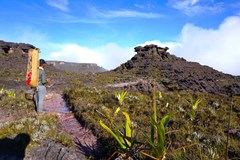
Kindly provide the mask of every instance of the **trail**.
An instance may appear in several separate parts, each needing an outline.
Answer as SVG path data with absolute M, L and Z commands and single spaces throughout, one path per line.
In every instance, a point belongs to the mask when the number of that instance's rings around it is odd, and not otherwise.
M 54 114 L 58 115 L 61 126 L 63 130 L 67 133 L 74 139 L 76 150 L 81 152 L 87 156 L 93 156 L 97 154 L 97 147 L 98 149 L 97 142 L 97 137 L 88 129 L 82 126 L 81 125 L 74 116 L 74 114 L 70 111 L 69 110 L 66 103 L 63 98 L 62 94 L 52 92 L 47 94 L 45 99 L 44 102 L 44 112 L 47 113 Z

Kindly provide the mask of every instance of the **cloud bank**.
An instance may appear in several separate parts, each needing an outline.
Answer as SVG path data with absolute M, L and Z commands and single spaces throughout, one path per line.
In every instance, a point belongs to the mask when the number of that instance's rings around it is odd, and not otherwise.
M 50 55 L 50 59 L 55 60 L 62 60 L 70 62 L 87 63 L 96 63 L 101 64 L 102 60 L 102 58 L 98 53 L 91 49 L 84 47 L 82 47 L 76 44 L 64 44 L 60 45 L 55 45 L 55 47 L 53 47 L 59 51 L 53 51 Z
M 130 59 L 134 54 L 133 49 L 129 47 L 123 48 L 114 43 L 110 43 L 103 46 L 96 48 L 91 49 L 89 48 L 83 47 L 76 44 L 69 44 L 53 45 L 56 51 L 52 52 L 51 53 L 48 59 L 51 60 L 55 60 L 72 62 L 83 63 L 95 63 L 102 67 L 109 70 L 113 69 L 117 67 L 122 63 L 126 62 L 126 60 Z
M 235 75 L 240 75 L 240 62 L 239 64 L 240 56 L 240 44 L 239 46 L 240 38 L 240 16 L 233 16 L 227 18 L 221 23 L 217 29 L 206 29 L 196 26 L 192 24 L 185 24 L 179 37 L 176 42 L 167 42 L 163 43 L 159 41 L 149 41 L 144 44 L 153 43 L 162 46 L 168 46 L 170 49 L 170 53 L 174 54 L 177 56 L 182 57 L 189 61 L 193 61 L 198 62 L 203 65 L 207 65 L 225 73 L 229 73 Z
M 179 39 L 175 47 L 172 48 L 172 52 L 177 55 L 185 58 L 189 60 L 196 61 L 202 64 L 211 66 L 216 69 L 222 71 L 226 73 L 230 73 L 236 75 L 240 75 L 240 66 L 239 62 L 240 58 L 240 44 L 239 46 L 240 38 L 240 16 L 233 16 L 225 19 L 220 26 L 216 29 L 206 29 L 195 26 L 191 24 L 186 24 L 183 28 Z

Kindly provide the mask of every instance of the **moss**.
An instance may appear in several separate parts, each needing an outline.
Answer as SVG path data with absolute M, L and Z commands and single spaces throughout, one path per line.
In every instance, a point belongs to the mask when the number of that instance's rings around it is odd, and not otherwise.
M 66 146 L 73 146 L 73 140 L 65 133 L 64 132 L 59 134 L 58 128 L 59 128 L 58 118 L 56 116 L 52 115 L 45 115 L 40 117 L 35 115 L 31 115 L 31 116 L 16 121 L 8 122 L 3 125 L 0 130 L 0 138 L 7 138 L 5 137 L 11 138 L 21 133 L 25 133 L 29 135 L 30 135 L 31 139 L 30 144 L 29 144 L 27 149 L 29 149 L 39 144 L 43 140 L 49 138 L 61 143 Z
M 60 128 L 59 124 L 58 117 L 53 115 L 47 114 L 43 116 L 37 116 L 34 109 L 34 104 L 25 99 L 25 94 L 21 91 L 17 91 L 15 97 L 10 97 L 6 95 L 1 98 L 0 108 L 2 113 L 9 116 L 10 120 L 4 123 L 1 123 L 0 132 L 0 138 L 12 138 L 16 136 L 21 133 L 25 133 L 31 136 L 31 141 L 29 145 L 28 144 L 28 149 L 39 144 L 44 139 L 50 138 L 57 142 L 59 142 L 66 146 L 70 147 L 73 146 L 73 141 L 67 133 L 61 132 L 59 134 L 59 128 Z

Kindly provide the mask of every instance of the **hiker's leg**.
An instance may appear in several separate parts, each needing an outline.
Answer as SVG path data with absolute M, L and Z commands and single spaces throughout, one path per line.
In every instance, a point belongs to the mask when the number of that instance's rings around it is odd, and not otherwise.
M 46 93 L 46 87 L 44 86 L 38 86 L 38 95 L 37 93 L 38 97 L 38 101 L 37 104 L 38 104 L 37 108 L 37 112 L 39 112 L 43 111 L 43 103 Z
M 36 96 L 36 109 L 37 113 L 39 110 L 39 106 L 40 94 L 39 96 L 40 92 L 39 86 L 37 87 Z
M 38 91 L 37 90 L 39 89 L 36 88 L 34 89 L 33 90 L 33 101 L 35 105 L 35 111 L 37 111 L 37 110 L 38 106 L 37 108 L 38 104 Z

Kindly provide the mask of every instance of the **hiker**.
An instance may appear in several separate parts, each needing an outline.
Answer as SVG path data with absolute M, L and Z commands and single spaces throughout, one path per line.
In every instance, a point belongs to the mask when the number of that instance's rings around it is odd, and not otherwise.
M 43 103 L 45 96 L 47 92 L 46 89 L 46 85 L 48 81 L 46 78 L 45 70 L 44 69 L 46 64 L 45 60 L 41 59 L 39 61 L 39 77 L 37 89 L 36 98 L 36 108 L 37 112 L 41 113 L 43 110 Z

